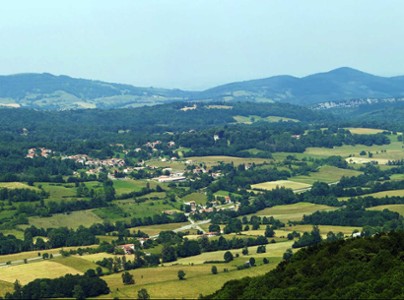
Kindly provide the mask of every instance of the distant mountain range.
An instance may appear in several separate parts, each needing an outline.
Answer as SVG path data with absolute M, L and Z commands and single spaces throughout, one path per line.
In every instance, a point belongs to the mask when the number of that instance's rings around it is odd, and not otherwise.
M 375 99 L 396 98 L 404 97 L 404 76 L 390 77 L 380 77 L 345 67 L 322 73 L 315 74 L 301 78 L 290 76 L 278 76 L 262 79 L 231 83 L 198 92 L 185 91 L 177 89 L 167 89 L 136 87 L 129 85 L 110 83 L 99 81 L 72 78 L 67 76 L 56 76 L 47 73 L 39 74 L 21 74 L 5 76 L 0 76 L 0 106 L 25 107 L 40 109 L 114 108 L 133 107 L 158 104 L 176 101 L 224 101 L 285 102 L 300 105 L 311 105 L 323 102 L 333 102 L 354 99 L 364 99 L 371 98 Z

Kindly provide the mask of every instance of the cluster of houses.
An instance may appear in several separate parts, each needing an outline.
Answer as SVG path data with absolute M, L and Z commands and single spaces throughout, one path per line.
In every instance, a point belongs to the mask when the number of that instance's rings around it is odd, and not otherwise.
M 28 158 L 40 157 L 44 157 L 46 158 L 53 152 L 51 151 L 53 150 L 49 149 L 43 147 L 39 147 L 41 148 L 32 148 L 28 149 L 28 154 L 25 156 Z
M 63 157 L 63 159 L 69 159 L 73 160 L 78 163 L 91 167 L 124 167 L 125 165 L 125 161 L 124 159 L 116 158 L 112 158 L 103 160 L 91 158 L 91 157 L 85 154 L 76 154 L 78 155 L 74 155 Z

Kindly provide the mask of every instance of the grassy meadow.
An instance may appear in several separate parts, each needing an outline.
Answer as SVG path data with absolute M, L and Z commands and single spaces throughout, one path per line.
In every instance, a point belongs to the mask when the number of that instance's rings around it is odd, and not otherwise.
M 315 182 L 320 181 L 328 183 L 333 183 L 338 181 L 344 176 L 357 176 L 363 173 L 362 172 L 354 170 L 347 169 L 343 169 L 331 166 L 326 165 L 319 168 L 318 172 L 312 172 L 308 175 L 303 175 L 295 176 L 290 178 L 291 181 L 303 183 L 308 184 L 312 184 Z
M 375 198 L 394 197 L 392 196 L 404 197 L 404 190 L 402 189 L 398 190 L 392 190 L 384 191 L 373 193 L 362 195 L 359 197 L 364 197 L 371 196 Z M 340 197 L 337 199 L 341 201 L 350 199 L 352 197 Z
M 283 222 L 287 222 L 288 220 L 293 221 L 298 221 L 302 220 L 303 216 L 311 214 L 317 211 L 329 211 L 337 209 L 331 206 L 315 204 L 303 202 L 293 204 L 285 205 L 280 205 L 269 208 L 259 211 L 254 215 L 263 216 L 268 216 L 266 217 L 272 216 L 276 219 L 278 219 Z M 248 215 L 247 217 L 251 217 L 252 215 Z
M 299 122 L 299 120 L 291 118 L 284 117 L 274 116 L 261 117 L 256 115 L 244 116 L 237 115 L 232 118 L 238 123 L 247 124 L 252 124 L 252 123 L 261 121 L 268 122 Z
M 184 202 L 186 202 L 195 201 L 197 205 L 198 204 L 205 205 L 207 201 L 207 197 L 204 193 L 200 192 L 196 192 L 189 194 L 182 198 L 180 199 Z
M 191 160 L 193 163 L 197 164 L 201 163 L 205 163 L 207 167 L 211 167 L 220 164 L 220 162 L 227 163 L 234 163 L 234 165 L 246 164 L 251 163 L 260 164 L 271 161 L 271 159 L 257 158 L 247 158 L 228 156 L 195 156 L 193 157 L 188 157 L 187 160 Z
M 81 272 L 72 267 L 66 266 L 62 264 L 56 262 L 52 260 L 42 260 L 42 261 L 4 267 L 1 268 L 0 276 L 0 280 L 13 283 L 18 279 L 22 284 L 26 284 L 31 281 L 38 278 L 56 278 L 62 276 L 66 274 L 81 274 Z
M 384 132 L 385 131 L 381 129 L 367 128 L 353 128 L 349 127 L 351 128 L 345 128 L 345 129 L 350 131 L 353 134 L 375 134 Z
M 291 189 L 295 191 L 300 190 L 307 189 L 311 187 L 311 185 L 309 184 L 287 180 L 279 180 L 275 181 L 272 181 L 251 185 L 252 190 L 253 189 L 266 190 L 270 190 L 275 189 L 278 187 L 283 187 Z
M 28 218 L 30 226 L 31 224 L 39 228 L 47 228 L 66 227 L 70 228 L 75 229 L 82 225 L 82 226 L 89 227 L 96 223 L 102 223 L 103 219 L 96 215 L 93 211 L 93 209 L 87 210 L 74 211 L 68 214 L 55 214 L 50 217 L 40 217 L 36 216 Z
M 388 205 L 382 205 L 369 208 L 367 209 L 369 210 L 373 210 L 382 211 L 385 209 L 387 209 L 391 211 L 399 213 L 402 216 L 404 216 L 404 204 L 392 204 Z

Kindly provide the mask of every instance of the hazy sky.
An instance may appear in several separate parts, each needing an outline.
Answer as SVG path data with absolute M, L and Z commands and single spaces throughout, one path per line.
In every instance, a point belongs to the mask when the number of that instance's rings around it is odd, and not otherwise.
M 266 0 L 159 0 L 3 0 L 0 9 L 0 74 L 43 72 L 136 85 L 188 89 L 202 89 L 229 82 L 268 77 L 281 74 L 289 74 L 299 77 L 344 66 L 348 66 L 379 75 L 391 76 L 404 74 L 404 1 L 400 0 L 282 0 L 276 1 Z

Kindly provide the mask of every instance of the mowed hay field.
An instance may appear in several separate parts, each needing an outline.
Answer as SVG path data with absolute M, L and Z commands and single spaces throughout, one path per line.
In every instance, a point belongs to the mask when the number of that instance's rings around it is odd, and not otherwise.
M 84 210 L 80 211 L 75 211 L 68 214 L 55 214 L 50 217 L 29 217 L 29 224 L 35 226 L 39 228 L 47 228 L 66 227 L 76 229 L 81 225 L 86 227 L 90 227 L 92 225 L 96 223 L 101 223 L 104 221 L 100 217 L 95 214 L 92 210 Z
M 313 184 L 315 182 L 319 181 L 329 183 L 333 183 L 338 181 L 344 176 L 357 176 L 363 173 L 355 170 L 336 168 L 338 167 L 328 166 L 327 165 L 319 168 L 318 172 L 312 172 L 308 175 L 303 175 L 295 176 L 290 178 L 291 181 L 309 184 Z
M 38 278 L 56 278 L 62 276 L 66 274 L 78 274 L 82 273 L 75 269 L 50 260 L 44 260 L 39 262 L 34 262 L 26 264 L 17 265 L 13 266 L 13 265 L 5 267 L 0 268 L 0 280 L 1 280 L 13 283 L 17 280 L 20 280 L 21 284 L 25 284 Z
M 288 205 L 282 205 L 276 206 L 259 211 L 253 215 L 264 216 L 268 216 L 266 217 L 272 216 L 276 219 L 278 219 L 283 222 L 287 222 L 288 220 L 293 221 L 298 221 L 302 220 L 303 216 L 311 214 L 317 211 L 329 211 L 336 210 L 337 208 L 325 205 L 313 204 L 311 203 L 301 202 L 297 203 Z M 246 217 L 252 216 L 251 214 Z
M 7 292 L 12 293 L 14 290 L 14 285 L 13 283 L 1 280 L 0 281 L 0 297 L 4 297 Z
M 246 164 L 251 163 L 260 164 L 271 161 L 271 159 L 257 158 L 244 158 L 240 157 L 224 156 L 196 156 L 192 157 L 188 157 L 187 160 L 191 160 L 192 162 L 197 164 L 201 163 L 205 163 L 207 167 L 211 167 L 220 164 L 220 162 L 227 163 L 232 163 L 232 162 L 237 166 L 241 164 Z
M 402 216 L 404 216 L 404 204 L 392 204 L 388 205 L 382 205 L 369 208 L 367 209 L 370 210 L 376 210 L 381 211 L 385 209 L 387 209 L 391 211 L 399 213 Z
M 345 128 L 345 129 L 350 131 L 353 134 L 375 134 L 384 132 L 385 130 L 380 129 L 366 128 Z
M 311 187 L 311 185 L 309 184 L 298 182 L 287 180 L 278 180 L 276 181 L 272 181 L 251 185 L 252 190 L 253 189 L 264 190 L 272 190 L 277 188 L 278 187 L 283 187 L 291 189 L 295 191 L 297 190 L 301 190 L 306 189 Z

